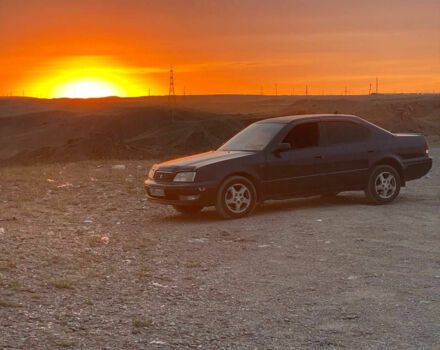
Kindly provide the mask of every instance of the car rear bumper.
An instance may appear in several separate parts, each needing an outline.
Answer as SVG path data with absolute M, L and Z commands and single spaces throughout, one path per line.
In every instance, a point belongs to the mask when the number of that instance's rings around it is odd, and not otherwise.
M 405 181 L 407 181 L 417 179 L 427 174 L 432 167 L 432 159 L 429 157 L 424 157 L 420 158 L 409 160 L 404 163 L 404 175 Z
M 199 205 L 207 206 L 215 204 L 216 188 L 217 188 L 216 183 L 212 182 L 194 183 L 177 183 L 171 182 L 161 183 L 147 178 L 144 182 L 144 187 L 146 191 L 148 200 L 159 204 L 184 206 Z M 163 194 L 158 194 L 158 192 L 163 192 Z

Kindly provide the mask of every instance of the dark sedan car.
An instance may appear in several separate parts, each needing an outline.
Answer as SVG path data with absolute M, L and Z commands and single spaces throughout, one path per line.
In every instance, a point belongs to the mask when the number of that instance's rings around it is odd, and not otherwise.
M 144 183 L 148 199 L 156 203 L 173 205 L 181 213 L 199 212 L 203 207 L 215 205 L 219 213 L 226 218 L 236 218 L 245 216 L 252 212 L 256 204 L 265 200 L 314 195 L 335 195 L 342 191 L 363 190 L 371 203 L 384 204 L 393 201 L 407 181 L 423 177 L 430 169 L 432 164 L 426 139 L 420 134 L 393 134 L 356 116 L 346 115 L 300 115 L 267 119 L 252 124 L 233 137 L 217 150 L 177 159 L 154 165 Z

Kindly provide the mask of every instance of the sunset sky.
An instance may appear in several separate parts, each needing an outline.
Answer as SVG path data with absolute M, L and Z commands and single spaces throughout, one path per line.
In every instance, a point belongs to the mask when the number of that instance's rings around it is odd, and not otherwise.
M 259 94 L 262 87 L 265 94 L 274 94 L 277 83 L 279 94 L 304 94 L 306 83 L 311 94 L 342 94 L 346 88 L 352 94 L 366 94 L 378 75 L 381 92 L 440 92 L 440 0 L 372 0 L 368 1 L 338 0 L 225 0 L 221 1 L 199 0 L 77 0 L 73 1 L 49 0 L 0 0 L 0 95 L 23 95 L 42 97 L 140 96 L 148 94 L 148 88 L 153 95 L 168 93 L 168 71 L 172 63 L 175 70 L 176 93 L 181 94 L 185 86 L 188 94 L 238 93 L 243 94 Z

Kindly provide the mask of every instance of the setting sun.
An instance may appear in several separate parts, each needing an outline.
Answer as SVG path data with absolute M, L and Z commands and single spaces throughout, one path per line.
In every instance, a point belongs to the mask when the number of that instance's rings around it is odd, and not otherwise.
M 114 84 L 110 82 L 103 80 L 91 78 L 82 78 L 76 80 L 68 81 L 59 85 L 54 88 L 53 95 L 56 97 L 81 98 L 92 98 L 97 97 L 116 96 L 120 96 L 124 94 L 121 88 Z
M 36 69 L 36 73 L 27 90 L 34 96 L 53 98 L 90 98 L 112 96 L 126 97 L 131 96 L 141 96 L 146 94 L 151 85 L 144 82 L 141 83 L 137 77 L 133 75 L 133 69 L 122 62 L 113 58 L 104 56 L 72 56 L 51 61 Z

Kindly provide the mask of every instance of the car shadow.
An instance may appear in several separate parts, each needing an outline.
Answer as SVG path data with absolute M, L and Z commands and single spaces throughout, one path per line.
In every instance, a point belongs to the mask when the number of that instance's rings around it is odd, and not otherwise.
M 256 208 L 253 215 L 263 215 L 269 213 L 287 211 L 298 209 L 304 210 L 305 209 L 325 208 L 332 207 L 341 207 L 359 205 L 369 205 L 368 200 L 363 195 L 349 194 L 345 194 L 332 197 L 313 196 L 313 197 L 291 199 L 280 201 L 270 201 Z
M 259 216 L 266 215 L 278 212 L 283 212 L 297 209 L 298 210 L 334 207 L 341 207 L 359 205 L 368 205 L 368 200 L 361 194 L 351 193 L 342 194 L 334 197 L 328 197 L 316 196 L 304 198 L 300 198 L 281 200 L 275 200 L 267 201 L 262 205 L 257 206 L 249 218 L 253 216 Z M 206 208 L 199 213 L 187 215 L 177 213 L 166 216 L 157 216 L 151 221 L 162 222 L 185 223 L 199 223 L 219 221 L 224 221 L 219 215 L 214 208 Z

